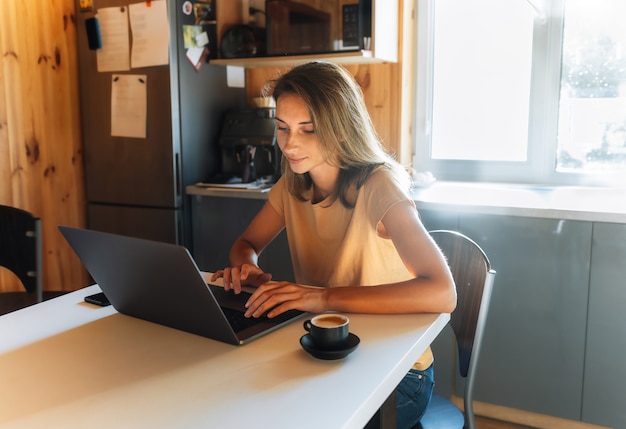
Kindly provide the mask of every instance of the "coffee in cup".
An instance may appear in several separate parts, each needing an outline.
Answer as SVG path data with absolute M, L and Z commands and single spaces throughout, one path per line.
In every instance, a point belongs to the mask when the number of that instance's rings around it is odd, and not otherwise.
M 308 331 L 315 346 L 321 349 L 339 349 L 345 345 L 349 336 L 349 321 L 348 317 L 344 315 L 331 313 L 332 314 L 322 314 L 306 320 L 303 325 L 305 330 Z

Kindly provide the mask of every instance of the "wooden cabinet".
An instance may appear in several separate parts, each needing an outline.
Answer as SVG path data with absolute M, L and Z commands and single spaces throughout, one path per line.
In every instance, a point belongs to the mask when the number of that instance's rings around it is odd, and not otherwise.
M 325 11 L 304 3 L 288 0 L 274 0 L 265 2 L 267 34 L 266 44 L 268 56 L 279 56 L 286 52 L 298 53 L 302 50 L 316 52 L 328 52 L 333 50 L 333 40 L 332 11 Z
M 371 14 L 369 18 L 371 35 L 366 45 L 356 51 L 338 47 L 342 44 L 341 33 L 343 5 L 358 4 L 359 0 L 328 0 L 321 2 L 314 0 L 276 0 L 267 3 L 267 23 L 276 29 L 277 21 L 284 23 L 292 21 L 292 25 L 303 27 L 317 36 L 312 39 L 317 44 L 322 44 L 315 49 L 322 53 L 295 55 L 281 55 L 245 58 L 220 58 L 211 60 L 212 64 L 232 65 L 247 67 L 284 67 L 316 59 L 320 59 L 345 64 L 388 62 L 397 62 L 399 53 L 399 34 L 403 27 L 400 22 L 399 4 L 403 1 L 391 1 L 387 2 L 371 0 Z M 225 31 L 234 25 L 244 23 L 243 0 L 216 0 L 218 46 Z M 271 51 L 294 50 L 293 44 L 297 42 L 298 36 L 282 25 L 281 30 L 273 31 L 267 41 Z M 314 23 L 301 18 L 306 15 L 316 18 Z M 366 9 L 370 9 L 370 0 L 362 1 Z M 322 52 L 334 49 L 339 49 L 333 52 Z

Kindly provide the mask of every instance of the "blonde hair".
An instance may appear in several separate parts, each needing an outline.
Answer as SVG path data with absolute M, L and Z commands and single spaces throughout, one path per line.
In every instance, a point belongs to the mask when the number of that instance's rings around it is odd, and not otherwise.
M 284 93 L 300 97 L 307 106 L 326 162 L 339 168 L 338 184 L 330 200 L 331 202 L 338 198 L 345 207 L 354 208 L 356 192 L 376 168 L 388 168 L 392 173 L 392 177 L 403 190 L 408 192 L 410 185 L 410 177 L 406 170 L 392 157 L 384 149 L 376 132 L 364 102 L 362 90 L 351 74 L 344 68 L 338 65 L 322 61 L 313 61 L 295 67 L 277 79 L 270 82 L 265 91 L 270 93 L 276 102 Z M 305 202 L 308 191 L 312 186 L 312 181 L 308 173 L 298 174 L 292 172 L 283 154 L 281 165 L 283 175 L 290 193 Z

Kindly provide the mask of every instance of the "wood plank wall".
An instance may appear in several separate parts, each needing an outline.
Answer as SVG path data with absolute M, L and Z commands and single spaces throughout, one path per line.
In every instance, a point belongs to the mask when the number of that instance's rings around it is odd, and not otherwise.
M 83 167 L 81 148 L 76 41 L 75 9 L 74 0 L 1 0 L 0 5 L 0 204 L 15 206 L 29 211 L 43 219 L 44 290 L 74 290 L 89 284 L 89 277 L 56 228 L 60 224 L 83 227 L 85 223 L 85 205 Z M 402 17 L 398 25 L 401 37 L 400 62 L 392 64 L 369 64 L 348 66 L 361 85 L 375 125 L 385 145 L 405 164 L 410 163 L 410 112 L 412 61 L 402 60 L 410 57 L 413 19 L 413 1 L 398 0 Z M 278 70 L 269 68 L 248 69 L 246 76 L 249 99 L 258 95 L 261 87 Z M 0 291 L 21 290 L 18 279 L 0 266 Z
M 76 49 L 75 9 L 73 0 L 1 0 L 0 5 L 0 204 L 13 206 L 29 211 L 42 219 L 43 267 L 43 281 L 45 290 L 63 290 L 76 289 L 87 284 L 88 278 L 82 266 L 56 228 L 60 224 L 83 226 L 85 221 L 85 205 L 79 117 L 78 80 Z M 0 291 L 22 290 L 17 278 L 0 266 Z

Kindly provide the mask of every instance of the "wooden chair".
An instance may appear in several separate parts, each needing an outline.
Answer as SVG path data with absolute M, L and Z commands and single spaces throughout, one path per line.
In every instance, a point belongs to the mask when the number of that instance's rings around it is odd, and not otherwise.
M 18 277 L 26 291 L 22 292 L 6 292 L 0 293 L 0 315 L 42 301 L 43 297 L 42 276 L 41 220 L 28 212 L 17 208 L 0 205 L 0 266 L 7 268 Z
M 455 335 L 458 351 L 458 365 L 460 375 L 466 379 L 464 394 L 464 413 L 449 400 L 438 395 L 434 395 L 418 427 L 424 429 L 439 428 L 437 429 L 460 428 L 476 429 L 473 408 L 473 391 L 477 364 L 494 280 L 496 272 L 492 269 L 488 258 L 480 247 L 473 241 L 462 234 L 452 231 L 436 230 L 429 232 L 447 258 L 457 289 L 457 307 L 451 315 L 450 323 Z

